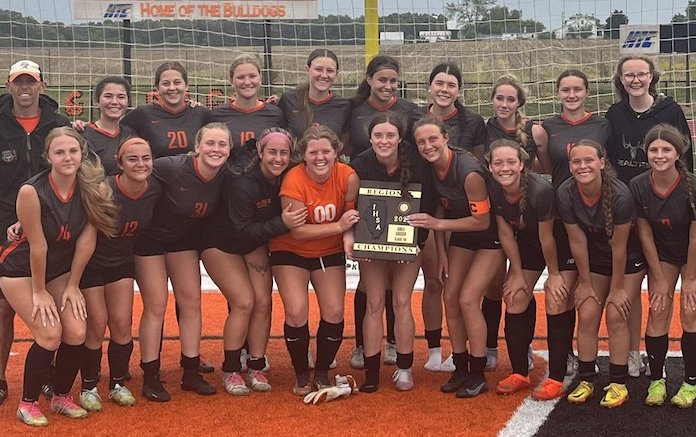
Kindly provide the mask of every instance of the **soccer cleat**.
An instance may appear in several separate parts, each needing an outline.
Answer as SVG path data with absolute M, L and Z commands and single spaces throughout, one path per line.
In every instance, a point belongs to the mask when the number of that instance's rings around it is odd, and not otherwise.
M 484 393 L 487 391 L 487 385 L 485 377 L 476 377 L 470 376 L 465 383 L 456 393 L 456 398 L 472 398 Z
M 594 383 L 587 381 L 580 381 L 577 387 L 568 395 L 567 399 L 570 403 L 577 404 L 583 404 L 593 395 L 594 391 Z
M 492 372 L 497 369 L 498 361 L 498 348 L 490 348 L 486 347 L 486 361 L 485 372 Z
M 51 400 L 51 410 L 55 413 L 61 414 L 70 418 L 83 418 L 87 417 L 88 413 L 86 410 L 75 404 L 71 396 L 67 395 L 60 395 L 54 394 Z
M 110 390 L 108 397 L 115 403 L 120 406 L 133 406 L 136 402 L 135 398 L 128 388 L 117 383 L 112 390 Z
M 7 382 L 4 380 L 0 380 L 0 405 L 2 405 L 7 398 L 8 394 L 8 389 Z
M 317 371 L 314 375 L 314 380 L 313 384 L 316 389 L 319 390 L 326 388 L 333 387 L 334 384 L 332 382 L 329 378 L 328 373 L 321 372 Z
M 565 391 L 563 383 L 550 378 L 546 378 L 532 393 L 532 398 L 536 400 L 541 401 L 551 400 L 559 398 L 564 395 Z
M 298 375 L 297 374 L 297 379 L 295 384 L 292 390 L 295 395 L 303 397 L 312 392 L 312 388 L 310 383 L 309 372 L 304 372 Z
M 424 365 L 424 368 L 429 371 L 437 372 L 441 371 L 442 363 L 442 354 L 441 347 L 437 347 L 433 348 L 429 348 L 428 359 Z
M 696 385 L 692 385 L 685 382 L 683 382 L 679 390 L 671 399 L 671 405 L 681 408 L 688 408 L 692 407 L 696 398 Z
M 181 384 L 181 389 L 185 391 L 190 391 L 195 392 L 200 395 L 212 395 L 217 392 L 216 388 L 203 378 L 200 374 L 196 373 L 195 376 L 186 379 L 182 379 Z
M 397 369 L 394 373 L 392 377 L 395 387 L 397 391 L 409 391 L 413 389 L 414 385 L 412 373 L 411 368 L 407 369 Z
M 240 373 L 236 372 L 223 372 L 223 384 L 227 392 L 232 395 L 237 396 L 244 396 L 249 394 L 250 390 L 247 386 L 243 378 Z
M 600 402 L 600 406 L 607 408 L 613 408 L 618 407 L 622 405 L 629 399 L 628 390 L 625 384 L 611 383 L 603 389 L 606 393 L 603 398 Z
M 16 417 L 25 424 L 31 426 L 44 426 L 48 425 L 48 420 L 40 410 L 39 405 L 37 401 L 31 402 L 21 401 L 17 410 Z
M 246 379 L 247 385 L 252 391 L 259 392 L 267 392 L 271 391 L 271 386 L 264 372 L 260 370 L 249 369 Z
M 102 411 L 102 400 L 98 392 L 96 387 L 89 390 L 81 390 L 79 397 L 79 405 L 87 411 L 91 412 Z
M 639 377 L 641 373 L 645 370 L 645 365 L 643 362 L 642 357 L 639 351 L 630 351 L 628 359 L 628 375 L 632 377 Z
M 395 365 L 397 361 L 397 355 L 396 344 L 387 342 L 384 349 L 384 358 L 383 360 L 385 364 Z
M 496 393 L 502 395 L 506 395 L 513 394 L 525 389 L 529 388 L 531 384 L 528 376 L 524 376 L 516 373 L 514 373 L 499 382 L 496 388 Z
M 350 364 L 351 368 L 356 369 L 364 369 L 365 364 L 364 361 L 364 351 L 363 346 L 359 346 L 352 350 Z
M 447 383 L 443 384 L 440 388 L 441 392 L 446 393 L 454 393 L 460 390 L 466 382 L 469 375 L 468 372 L 460 372 L 455 371 L 451 375 Z
M 667 396 L 666 383 L 665 379 L 660 379 L 651 381 L 649 386 L 647 390 L 648 393 L 644 403 L 649 406 L 662 406 L 665 401 Z
M 567 356 L 566 369 L 566 376 L 570 376 L 574 375 L 577 370 L 578 366 L 578 361 L 576 356 L 573 352 L 569 352 Z
M 171 400 L 171 396 L 166 390 L 159 379 L 158 376 L 155 380 L 150 383 L 144 382 L 142 389 L 143 396 L 149 400 L 159 402 L 166 402 Z

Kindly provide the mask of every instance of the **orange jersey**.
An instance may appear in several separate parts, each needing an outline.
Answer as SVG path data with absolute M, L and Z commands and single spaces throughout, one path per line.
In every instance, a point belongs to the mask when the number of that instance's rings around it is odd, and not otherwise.
M 308 214 L 306 224 L 318 224 L 338 222 L 345 210 L 346 194 L 348 187 L 348 181 L 350 176 L 355 173 L 351 167 L 338 161 L 333 168 L 329 179 L 322 184 L 314 182 L 308 175 L 304 164 L 299 165 L 288 171 L 282 183 L 280 195 L 301 201 L 307 208 Z M 343 248 L 342 234 L 310 240 L 298 240 L 292 237 L 289 232 L 274 239 L 270 242 L 270 252 L 286 251 L 308 258 L 316 258 L 342 252 Z

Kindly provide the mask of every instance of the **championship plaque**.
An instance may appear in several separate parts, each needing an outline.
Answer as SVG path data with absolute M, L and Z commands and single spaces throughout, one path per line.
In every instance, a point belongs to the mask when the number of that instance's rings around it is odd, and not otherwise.
M 355 241 L 353 247 L 353 256 L 357 258 L 404 261 L 415 261 L 417 257 L 417 229 L 407 223 L 407 215 L 420 212 L 421 184 L 409 184 L 407 188 L 410 196 L 402 197 L 401 183 L 361 180 L 357 208 L 360 214 L 360 219 L 355 228 Z

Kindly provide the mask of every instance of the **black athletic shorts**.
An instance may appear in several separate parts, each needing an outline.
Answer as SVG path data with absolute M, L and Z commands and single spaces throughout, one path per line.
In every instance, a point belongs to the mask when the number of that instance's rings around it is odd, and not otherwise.
M 449 245 L 475 251 L 481 249 L 501 249 L 500 243 L 496 236 L 492 237 L 486 233 L 469 232 L 465 233 L 457 232 L 453 232 L 450 238 Z
M 341 266 L 345 267 L 346 262 L 344 253 L 342 252 L 322 257 L 310 258 L 306 258 L 291 252 L 281 251 L 276 252 L 271 252 L 270 257 L 270 265 L 272 266 L 289 265 L 299 267 L 309 271 L 321 270 L 321 269 L 330 267 Z
M 639 259 L 629 260 L 626 262 L 626 266 L 624 274 L 632 274 L 637 273 L 647 268 L 647 263 L 644 258 L 637 258 Z M 590 264 L 590 270 L 592 273 L 599 274 L 605 276 L 612 276 L 612 266 L 603 266 Z
M 200 251 L 200 241 L 197 234 L 193 233 L 190 233 L 178 240 L 170 243 L 163 243 L 145 234 L 139 236 L 134 246 L 134 255 L 141 256 L 146 256 L 163 255 L 170 252 L 178 252 L 192 250 Z
M 80 288 L 84 290 L 89 288 L 101 286 L 112 283 L 125 278 L 135 278 L 134 262 L 132 260 L 129 262 L 109 269 L 95 267 L 90 264 L 87 265 L 80 281 Z
M 523 270 L 538 271 L 542 271 L 546 266 L 546 262 L 542 251 L 520 248 L 521 265 Z M 557 256 L 559 271 L 573 271 L 577 270 L 574 259 L 570 251 L 568 246 L 560 247 L 557 246 Z

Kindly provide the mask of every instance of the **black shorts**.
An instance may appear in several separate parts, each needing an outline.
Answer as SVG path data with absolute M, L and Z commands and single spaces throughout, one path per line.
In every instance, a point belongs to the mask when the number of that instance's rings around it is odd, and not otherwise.
M 345 267 L 346 262 L 344 253 L 342 252 L 321 257 L 311 258 L 306 258 L 291 252 L 281 251 L 276 252 L 271 252 L 270 257 L 270 266 L 277 266 L 286 265 L 295 266 L 310 271 L 320 270 L 324 268 L 339 266 Z
M 80 288 L 84 290 L 89 288 L 101 286 L 112 283 L 125 278 L 135 278 L 134 262 L 131 260 L 130 262 L 111 268 L 101 268 L 88 264 L 82 276 L 80 283 Z
M 481 249 L 502 249 L 496 233 L 493 237 L 489 232 L 485 231 L 483 232 L 468 232 L 464 233 L 458 232 L 453 232 L 450 238 L 449 245 L 475 251 Z
M 629 260 L 626 263 L 624 274 L 632 274 L 640 272 L 647 268 L 647 263 L 644 258 L 637 258 L 639 259 Z M 607 266 L 590 264 L 590 271 L 593 273 L 605 276 L 612 276 L 612 265 Z
M 261 246 L 266 246 L 264 245 L 255 246 L 248 244 L 244 244 L 244 242 L 234 241 L 226 238 L 222 238 L 214 240 L 210 238 L 203 238 L 199 246 L 199 251 L 202 252 L 207 249 L 217 249 L 226 253 L 234 255 L 246 255 L 252 252 Z
M 146 256 L 163 255 L 170 252 L 177 252 L 193 250 L 200 251 L 200 241 L 197 235 L 198 234 L 190 233 L 178 240 L 170 243 L 164 243 L 148 235 L 142 234 L 137 240 L 133 248 L 134 255 L 141 256 Z

